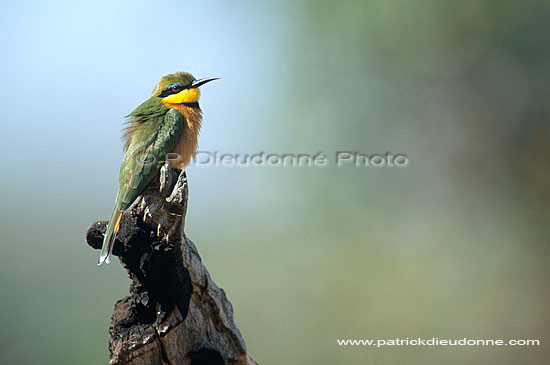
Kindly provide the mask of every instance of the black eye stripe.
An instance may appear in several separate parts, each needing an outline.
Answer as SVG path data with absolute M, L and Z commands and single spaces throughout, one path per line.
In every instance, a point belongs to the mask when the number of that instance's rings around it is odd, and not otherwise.
M 172 85 L 167 88 L 168 89 L 163 90 L 159 96 L 163 98 L 170 95 L 176 94 L 180 92 L 185 89 L 187 89 L 180 85 Z M 177 88 L 175 91 L 174 88 Z

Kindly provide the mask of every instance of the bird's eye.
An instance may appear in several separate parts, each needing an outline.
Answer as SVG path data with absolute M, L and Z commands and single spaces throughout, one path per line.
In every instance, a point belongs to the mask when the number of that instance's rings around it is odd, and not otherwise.
M 181 86 L 173 86 L 172 85 L 171 90 L 175 92 L 179 92 L 183 89 L 182 88 Z

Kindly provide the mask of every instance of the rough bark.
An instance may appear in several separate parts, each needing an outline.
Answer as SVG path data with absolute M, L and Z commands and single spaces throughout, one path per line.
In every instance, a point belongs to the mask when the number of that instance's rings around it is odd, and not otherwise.
M 187 205 L 188 190 L 185 172 L 173 169 L 166 165 L 161 170 L 159 183 L 147 190 L 131 210 L 124 213 L 113 252 L 120 260 L 132 281 L 129 295 L 116 303 L 109 332 L 111 337 L 109 344 L 110 364 L 257 364 L 248 356 L 245 344 L 233 315 L 233 309 L 223 290 L 216 286 L 202 262 L 194 244 L 184 233 L 184 224 Z M 100 249 L 107 222 L 100 221 L 92 224 L 87 233 L 87 242 L 93 248 Z

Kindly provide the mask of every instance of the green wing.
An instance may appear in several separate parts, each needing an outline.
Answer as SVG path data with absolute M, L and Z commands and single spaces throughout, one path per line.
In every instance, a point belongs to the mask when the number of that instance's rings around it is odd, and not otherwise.
M 127 149 L 122 162 L 119 174 L 119 193 L 115 207 L 121 211 L 126 211 L 144 191 L 156 176 L 165 160 L 166 154 L 173 151 L 183 131 L 184 125 L 183 116 L 176 109 L 171 109 L 164 114 L 140 123 L 134 132 Z

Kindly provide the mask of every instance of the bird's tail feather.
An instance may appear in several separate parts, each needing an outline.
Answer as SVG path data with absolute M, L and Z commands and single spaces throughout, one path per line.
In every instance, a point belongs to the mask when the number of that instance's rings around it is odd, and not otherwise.
M 114 210 L 107 227 L 104 237 L 101 253 L 98 262 L 98 266 L 104 263 L 110 264 L 110 259 L 115 239 L 120 226 L 120 223 L 123 212 L 117 209 L 118 204 L 115 204 Z

